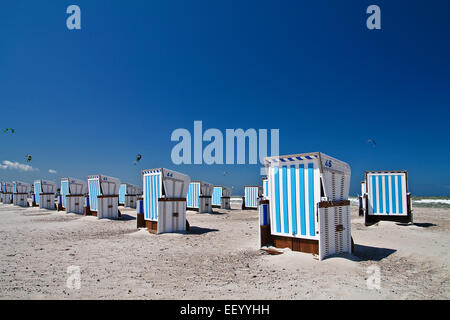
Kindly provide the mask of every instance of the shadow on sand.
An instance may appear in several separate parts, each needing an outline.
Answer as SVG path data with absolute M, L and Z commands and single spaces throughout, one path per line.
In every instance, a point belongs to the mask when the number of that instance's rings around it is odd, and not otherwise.
M 136 220 L 136 217 L 128 215 L 129 214 L 124 214 L 122 213 L 120 218 L 118 220 L 120 221 L 121 220 L 123 221 Z
M 354 258 L 348 258 L 354 261 L 380 261 L 385 258 L 396 252 L 398 250 L 393 249 L 368 246 L 356 244 L 354 246 L 354 253 L 350 256 Z
M 397 223 L 398 226 L 408 226 L 412 225 L 423 228 L 427 228 L 435 226 L 437 226 L 436 224 L 432 223 L 411 223 L 413 224 L 407 223 L 408 224 L 401 223 Z
M 189 231 L 185 232 L 188 234 L 199 235 L 211 232 L 215 232 L 220 231 L 217 229 L 205 228 L 193 226 L 190 226 Z
M 326 256 L 324 260 L 335 258 L 342 258 L 347 259 L 351 261 L 357 262 L 372 261 L 380 261 L 385 258 L 396 252 L 398 250 L 393 249 L 374 247 L 362 245 L 354 244 L 354 251 L 352 254 L 348 253 L 342 254 L 334 254 Z
M 215 211 L 213 210 L 211 214 L 214 215 L 226 215 L 230 213 L 228 212 L 223 212 Z

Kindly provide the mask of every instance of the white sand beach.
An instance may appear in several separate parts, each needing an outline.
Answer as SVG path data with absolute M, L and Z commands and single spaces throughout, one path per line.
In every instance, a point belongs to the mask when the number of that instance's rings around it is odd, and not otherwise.
M 352 206 L 352 234 L 355 244 L 355 254 L 343 257 L 332 257 L 322 261 L 315 260 L 312 255 L 288 251 L 280 255 L 270 255 L 258 249 L 258 211 L 218 210 L 219 214 L 211 215 L 188 211 L 187 217 L 192 229 L 186 234 L 150 234 L 144 229 L 136 229 L 135 210 L 122 208 L 122 221 L 99 220 L 95 217 L 31 208 L 22 208 L 0 204 L 0 298 L 5 299 L 450 299 L 450 208 L 413 208 L 415 225 L 402 225 L 392 222 L 384 222 L 365 228 L 362 218 L 357 216 L 357 207 Z M 67 268 L 72 265 L 81 267 L 81 289 L 69 289 L 66 284 L 68 277 Z M 367 285 L 367 268 L 373 265 L 379 266 L 381 275 L 380 289 L 369 289 Z

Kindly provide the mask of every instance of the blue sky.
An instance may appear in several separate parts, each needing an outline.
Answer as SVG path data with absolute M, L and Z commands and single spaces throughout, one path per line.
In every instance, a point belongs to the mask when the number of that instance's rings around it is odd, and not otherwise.
M 364 170 L 409 169 L 409 189 L 415 195 L 450 195 L 449 107 L 450 97 L 450 44 L 448 40 L 450 3 L 444 0 L 426 1 L 233 1 L 131 1 L 20 1 L 4 0 L 0 5 L 0 127 L 15 127 L 16 133 L 0 134 L 0 161 L 25 162 L 25 154 L 33 155 L 31 163 L 39 171 L 0 170 L 0 179 L 32 181 L 39 177 L 56 180 L 63 176 L 84 178 L 89 174 L 100 173 L 120 178 L 124 182 L 140 184 L 140 169 L 167 167 L 189 174 L 191 178 L 234 187 L 233 194 L 242 194 L 242 186 L 260 183 L 259 165 L 173 165 L 169 154 L 175 143 L 170 141 L 171 132 L 179 127 L 193 131 L 193 120 L 202 120 L 204 128 L 232 129 L 239 128 L 280 128 L 280 154 L 321 151 L 349 163 L 352 169 L 351 194 L 357 194 Z M 382 30 L 369 31 L 366 27 L 366 8 L 373 3 L 381 7 Z M 82 30 L 68 30 L 66 26 L 66 7 L 75 3 L 81 8 Z M 144 156 L 136 167 L 133 162 L 138 152 Z M 366 142 L 367 138 L 377 140 L 376 149 Z M 58 174 L 49 174 L 48 169 L 55 169 Z

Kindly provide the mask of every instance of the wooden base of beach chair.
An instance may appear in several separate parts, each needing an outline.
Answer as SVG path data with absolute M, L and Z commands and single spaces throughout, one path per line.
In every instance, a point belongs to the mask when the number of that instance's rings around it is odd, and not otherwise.
M 89 210 L 87 213 L 86 211 L 86 215 L 89 216 L 96 216 L 97 218 L 97 211 Z
M 261 247 L 271 245 L 273 242 L 270 227 L 270 225 L 261 225 L 260 228 L 260 239 Z
M 145 227 L 147 228 L 148 232 L 156 234 L 158 229 L 157 228 L 157 223 L 158 225 L 157 221 L 153 221 L 145 220 Z
M 287 237 L 277 236 L 272 235 L 274 247 L 279 248 L 288 248 L 295 251 L 314 254 L 319 255 L 319 240 L 304 239 Z
M 267 246 L 268 247 L 272 246 L 281 249 L 288 248 L 294 251 L 319 255 L 319 241 L 317 240 L 305 239 L 289 237 L 273 235 L 271 233 L 271 225 L 260 225 L 260 241 L 261 247 Z
M 319 255 L 319 241 L 317 240 L 297 238 L 284 236 L 272 235 L 271 232 L 271 225 L 270 224 L 266 225 L 260 225 L 259 235 L 260 237 L 260 247 L 273 247 L 281 249 L 288 248 L 293 251 L 295 251 L 317 255 Z M 262 200 L 266 205 L 270 202 L 267 200 Z
M 138 213 L 136 217 L 137 223 L 137 228 L 141 228 L 146 227 L 144 216 L 144 214 L 142 213 Z
M 264 248 L 260 249 L 262 250 L 269 254 L 274 255 L 279 255 L 284 253 L 283 251 L 273 247 L 267 247 L 269 248 Z

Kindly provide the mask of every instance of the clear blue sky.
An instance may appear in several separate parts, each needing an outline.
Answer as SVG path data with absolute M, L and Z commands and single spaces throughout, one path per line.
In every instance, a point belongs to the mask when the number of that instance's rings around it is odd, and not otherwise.
M 321 151 L 349 163 L 352 169 L 351 193 L 356 194 L 365 170 L 388 169 L 409 169 L 410 191 L 416 195 L 450 195 L 449 109 L 450 105 L 450 2 L 445 0 L 422 1 L 348 1 L 260 1 L 233 0 L 153 1 L 32 1 L 2 0 L 0 4 L 0 126 L 16 128 L 14 134 L 0 134 L 0 162 L 6 160 L 24 163 L 26 153 L 34 156 L 31 165 L 39 171 L 28 172 L 0 169 L 0 180 L 20 179 L 30 182 L 39 177 L 57 180 L 63 175 L 84 178 L 89 174 L 100 173 L 120 178 L 123 182 L 140 183 L 140 169 L 167 167 L 189 174 L 191 178 L 234 187 L 234 194 L 242 194 L 242 186 L 260 183 L 259 165 L 173 165 L 169 153 L 175 144 L 169 140 L 175 128 L 193 129 L 193 120 L 202 120 L 204 128 L 218 128 L 224 132 L 228 128 L 280 128 L 280 154 Z M 66 28 L 66 7 L 71 4 L 80 5 L 82 14 L 82 30 L 70 31 Z M 371 3 L 381 6 L 382 30 L 370 31 L 366 28 L 366 9 Z M 144 157 L 137 166 L 132 164 L 138 152 Z M 376 149 L 366 142 L 367 138 L 377 140 Z M 48 173 L 49 168 L 56 170 L 57 174 Z

